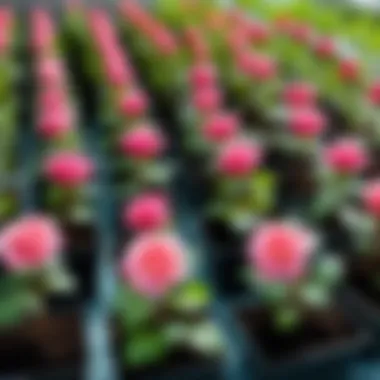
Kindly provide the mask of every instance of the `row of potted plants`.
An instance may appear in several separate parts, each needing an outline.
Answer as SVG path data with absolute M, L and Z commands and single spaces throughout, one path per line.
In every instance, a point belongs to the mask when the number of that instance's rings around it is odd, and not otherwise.
M 185 30 L 198 60 L 189 71 L 190 84 L 181 92 L 185 94 L 185 106 L 180 109 L 181 114 L 186 116 L 182 134 L 187 150 L 191 152 L 190 164 L 195 164 L 198 176 L 206 177 L 207 193 L 211 190 L 212 202 L 221 201 L 212 211 L 223 221 L 223 229 L 212 227 L 210 232 L 223 231 L 211 239 L 223 243 L 213 247 L 213 256 L 226 249 L 234 261 L 238 255 L 248 264 L 248 279 L 243 278 L 240 283 L 246 291 L 250 286 L 249 278 L 254 277 L 253 289 L 256 301 L 240 307 L 230 306 L 236 321 L 250 343 L 255 364 L 259 366 L 269 359 L 284 363 L 290 369 L 299 349 L 308 352 L 304 357 L 309 364 L 339 357 L 346 358 L 368 346 L 370 335 L 359 327 L 354 318 L 347 313 L 336 289 L 344 287 L 344 272 L 350 289 L 354 287 L 356 295 L 361 292 L 361 302 L 353 304 L 363 311 L 370 292 L 374 303 L 378 294 L 372 281 L 377 259 L 374 229 L 376 224 L 377 170 L 372 163 L 377 154 L 368 148 L 366 131 L 356 134 L 327 133 L 329 119 L 318 106 L 316 91 L 311 84 L 296 81 L 287 85 L 280 81 L 275 85 L 266 80 L 277 79 L 276 65 L 260 52 L 249 52 L 251 41 L 241 45 L 241 34 L 232 39 L 227 55 L 241 64 L 239 75 L 246 69 L 245 77 L 239 79 L 242 85 L 250 86 L 254 100 L 248 107 L 258 106 L 259 111 L 267 104 L 265 96 L 274 88 L 273 104 L 281 111 L 275 122 L 270 123 L 274 130 L 253 128 L 256 138 L 252 142 L 248 127 L 240 130 L 237 120 L 228 116 L 221 106 L 221 92 L 216 79 L 218 71 L 210 58 L 202 29 Z M 220 273 L 220 280 L 228 283 L 245 268 L 233 266 L 230 261 Z M 235 31 L 240 24 L 240 33 L 247 33 L 247 23 L 238 15 L 234 15 Z M 348 80 L 353 79 L 351 68 L 341 62 L 336 66 Z M 263 214 L 260 210 L 261 202 L 268 207 L 265 196 L 275 191 L 276 197 Z M 243 234 L 236 236 L 233 226 L 243 226 Z M 305 259 L 304 266 L 296 258 L 298 252 Z M 236 80 L 230 71 L 225 78 Z M 206 215 L 207 226 L 214 219 Z M 296 243 L 304 247 L 305 251 L 295 248 Z M 370 255 L 357 256 L 360 251 Z M 320 240 L 319 250 L 314 244 Z M 369 245 L 359 248 L 364 241 Z M 339 253 L 327 254 L 332 249 Z M 141 9 L 135 3 L 132 8 Z M 349 350 L 341 350 L 346 345 Z
M 62 224 L 67 241 L 66 250 L 66 260 L 74 271 L 81 283 L 80 291 L 86 297 L 92 292 L 93 284 L 94 257 L 96 252 L 95 189 L 92 181 L 95 170 L 93 160 L 87 155 L 84 145 L 82 131 L 80 127 L 80 117 L 77 106 L 74 91 L 61 52 L 55 22 L 50 14 L 44 10 L 36 9 L 31 12 L 31 46 L 33 59 L 34 77 L 34 102 L 35 129 L 38 167 L 35 180 L 38 208 L 55 216 Z

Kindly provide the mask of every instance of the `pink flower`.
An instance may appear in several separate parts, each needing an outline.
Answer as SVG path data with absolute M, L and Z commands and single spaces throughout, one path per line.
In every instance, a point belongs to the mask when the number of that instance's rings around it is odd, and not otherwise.
M 132 201 L 128 203 L 124 209 L 123 218 L 124 223 L 127 227 L 137 231 L 148 231 L 156 230 L 163 227 L 169 223 L 171 218 L 171 212 L 168 200 L 164 195 L 155 193 L 143 193 L 134 198 Z
M 217 167 L 220 172 L 228 176 L 235 177 L 243 176 L 251 174 L 256 169 L 259 167 L 262 161 L 263 151 L 261 147 L 254 141 L 240 138 L 229 142 L 221 149 L 217 158 Z
M 311 138 L 319 136 L 324 130 L 326 126 L 326 118 L 321 112 L 316 109 L 310 108 L 299 108 L 290 110 L 289 121 L 289 126 L 292 132 L 296 135 L 302 138 Z
M 62 88 L 58 87 L 47 87 L 40 90 L 38 94 L 38 105 L 40 109 L 45 110 L 46 113 L 53 112 L 51 109 L 57 109 L 60 107 L 64 107 L 64 105 L 67 101 L 67 97 L 65 92 Z
M 369 89 L 369 94 L 368 94 L 370 102 L 374 105 L 376 106 L 380 106 L 380 80 L 376 80 L 378 81 L 373 82 Z
M 360 75 L 360 65 L 358 61 L 354 59 L 343 59 L 339 64 L 339 68 L 338 68 L 341 79 L 347 82 L 353 82 L 358 80 Z
M 250 76 L 253 79 L 265 82 L 275 77 L 277 70 L 277 66 L 275 61 L 270 57 L 262 54 L 243 51 L 237 56 L 239 66 L 243 73 Z
M 259 44 L 265 43 L 269 40 L 271 33 L 270 29 L 269 29 L 268 25 L 265 24 L 261 22 L 255 21 L 250 21 L 248 24 L 248 29 L 250 38 L 252 39 L 254 43 Z
M 238 117 L 234 114 L 225 112 L 218 112 L 210 117 L 203 126 L 202 128 L 205 138 L 209 141 L 218 143 L 219 142 L 225 141 L 233 137 L 238 132 L 239 128 L 239 121 Z
M 377 218 L 380 218 L 380 179 L 375 179 L 367 183 L 362 190 L 362 194 L 361 194 L 364 206 L 369 213 Z
M 38 67 L 38 71 L 39 85 L 45 86 L 62 86 L 64 82 L 64 77 L 63 73 L 62 64 L 57 58 L 45 58 L 40 61 Z
M 190 78 L 190 82 L 193 89 L 199 89 L 208 87 L 208 88 L 212 87 L 216 84 L 216 80 L 217 76 L 215 68 L 212 64 L 206 63 L 202 63 L 192 67 L 189 74 Z
M 88 182 L 93 174 L 94 169 L 92 161 L 86 156 L 78 152 L 72 151 L 61 151 L 57 153 L 54 153 L 46 158 L 44 164 L 44 173 L 48 179 L 50 181 L 66 188 L 74 188 Z
M 302 23 L 297 22 L 293 24 L 290 30 L 290 34 L 293 39 L 298 42 L 304 44 L 309 44 L 311 41 L 313 34 L 313 29 L 309 25 Z
M 175 236 L 167 234 L 144 234 L 137 238 L 129 245 L 125 248 L 124 255 L 122 262 L 122 276 L 134 289 L 143 294 L 152 297 L 162 296 L 175 286 L 185 279 L 187 269 L 187 265 L 184 248 L 181 243 Z
M 126 116 L 136 118 L 141 116 L 146 113 L 148 106 L 148 100 L 146 94 L 140 90 L 136 89 L 129 92 L 122 98 L 121 103 L 121 110 Z
M 342 138 L 326 147 L 324 151 L 324 159 L 327 165 L 334 171 L 341 174 L 353 174 L 358 173 L 365 169 L 368 164 L 369 160 L 368 154 L 366 148 L 360 140 L 353 138 Z
M 253 233 L 248 242 L 247 251 L 251 264 L 254 270 L 262 280 L 283 282 L 294 281 L 300 278 L 306 271 L 309 260 L 316 246 L 316 239 L 313 233 L 302 226 L 282 221 L 271 221 L 263 224 Z
M 212 87 L 208 87 L 200 89 L 196 89 L 193 95 L 192 104 L 199 112 L 204 113 L 209 113 L 214 112 L 220 107 L 222 100 L 221 92 L 217 87 L 213 86 Z
M 49 108 L 44 109 L 39 118 L 37 126 L 37 131 L 39 135 L 45 139 L 56 139 L 63 136 L 70 131 L 73 127 L 73 116 L 71 110 L 67 105 L 63 104 L 56 104 L 56 106 Z
M 28 215 L 11 223 L 2 230 L 0 234 L 0 258 L 9 270 L 14 271 L 36 270 L 45 266 L 54 260 L 61 250 L 63 241 L 60 230 L 53 220 L 43 215 Z
M 336 49 L 335 42 L 332 38 L 328 37 L 324 37 L 319 39 L 316 43 L 314 47 L 315 52 L 319 58 L 324 59 L 330 59 L 334 57 L 335 55 Z
M 122 151 L 125 155 L 140 159 L 151 159 L 156 157 L 162 154 L 166 146 L 166 142 L 164 137 L 160 131 L 156 128 L 152 126 L 148 125 L 141 125 L 133 129 L 125 132 L 121 138 L 120 142 L 120 146 Z
M 317 96 L 317 92 L 315 87 L 311 83 L 303 82 L 296 82 L 288 84 L 285 88 L 283 96 L 284 100 L 287 105 L 295 107 L 306 106 L 310 106 L 315 104 Z

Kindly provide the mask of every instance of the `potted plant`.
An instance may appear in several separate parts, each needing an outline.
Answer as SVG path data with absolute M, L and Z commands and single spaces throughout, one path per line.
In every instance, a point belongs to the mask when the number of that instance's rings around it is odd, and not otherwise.
M 42 214 L 32 214 L 22 216 L 4 227 L 0 233 L 0 260 L 1 264 L 0 287 L 0 336 L 3 343 L 0 350 L 0 371 L 1 375 L 28 376 L 33 372 L 43 374 L 48 372 L 67 370 L 79 377 L 82 363 L 82 342 L 79 313 L 73 307 L 75 303 L 75 283 L 65 268 L 64 261 L 63 235 L 54 220 Z
M 186 378 L 193 376 L 218 376 L 224 349 L 224 339 L 222 333 L 209 314 L 211 305 L 211 296 L 208 289 L 202 282 L 189 279 L 189 262 L 188 253 L 180 240 L 171 232 L 141 234 L 125 247 L 121 268 L 121 280 L 116 315 L 116 336 L 121 357 L 122 372 L 126 378 L 133 376 L 180 376 Z
M 321 368 L 331 362 L 345 362 L 361 352 L 370 342 L 370 335 L 353 322 L 353 316 L 345 314 L 336 292 L 342 281 L 343 269 L 340 259 L 324 252 L 317 244 L 317 239 L 313 231 L 303 225 L 287 220 L 275 220 L 262 223 L 255 229 L 248 240 L 247 249 L 248 268 L 247 273 L 247 285 L 252 284 L 258 301 L 231 307 L 238 322 L 241 338 L 248 348 L 247 359 L 264 377 L 274 374 L 291 377 L 306 369 Z

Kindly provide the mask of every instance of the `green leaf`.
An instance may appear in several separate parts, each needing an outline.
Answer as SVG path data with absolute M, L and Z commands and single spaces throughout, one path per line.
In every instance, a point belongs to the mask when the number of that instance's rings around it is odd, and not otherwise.
M 282 307 L 275 310 L 274 319 L 275 326 L 280 332 L 284 333 L 288 333 L 294 331 L 301 319 L 301 311 L 294 307 L 285 306 L 287 307 Z
M 251 181 L 251 185 L 253 201 L 255 206 L 255 211 L 263 214 L 269 211 L 273 208 L 276 198 L 276 179 L 274 174 L 268 171 L 263 170 L 254 174 L 254 175 Z
M 310 283 L 312 284 L 305 284 L 300 291 L 300 296 L 305 304 L 313 308 L 326 308 L 329 304 L 331 299 L 330 296 L 330 289 L 323 284 Z
M 156 308 L 156 304 L 153 300 L 146 298 L 140 294 L 136 293 L 129 289 L 120 290 L 117 298 L 116 307 L 122 323 L 125 328 L 129 331 L 140 327 L 147 323 L 151 318 Z
M 343 264 L 340 258 L 331 255 L 327 256 L 321 257 L 317 264 L 316 272 L 317 278 L 320 281 L 324 284 L 331 285 L 335 284 L 342 279 L 343 274 L 344 270 Z
M 225 348 L 225 342 L 224 337 L 221 331 L 216 324 L 209 321 L 204 321 L 190 328 L 188 338 L 188 344 L 192 347 L 197 351 L 209 356 L 214 356 L 223 352 Z
M 124 352 L 124 357 L 126 364 L 132 367 L 148 366 L 148 365 L 157 363 L 165 357 L 170 349 L 164 335 L 160 332 L 154 331 L 147 331 L 141 334 L 136 334 L 127 340 L 126 346 Z
M 204 310 L 210 304 L 211 300 L 211 295 L 209 290 L 207 286 L 200 282 L 191 282 L 182 286 L 170 301 L 173 308 L 186 313 L 198 312 Z

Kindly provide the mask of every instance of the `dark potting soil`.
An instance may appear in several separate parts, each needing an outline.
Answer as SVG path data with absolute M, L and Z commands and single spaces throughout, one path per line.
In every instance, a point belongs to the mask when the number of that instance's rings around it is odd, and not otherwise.
M 45 315 L 26 322 L 19 326 L 0 331 L 0 374 L 20 374 L 43 373 L 46 371 L 57 371 L 58 374 L 61 369 L 76 368 L 79 373 L 82 365 L 84 348 L 81 333 L 80 317 L 76 314 L 72 313 L 71 314 L 53 315 Z
M 169 355 L 166 359 L 155 365 L 151 365 L 140 369 L 124 368 L 122 369 L 124 379 L 141 380 L 151 380 L 151 379 L 164 377 L 170 379 L 197 379 L 201 380 L 212 379 L 216 380 L 220 378 L 219 367 L 217 360 L 208 359 L 191 351 L 184 349 L 178 349 Z
M 372 256 L 363 256 L 358 259 L 354 260 L 350 262 L 348 270 L 348 283 L 356 290 L 362 295 L 363 295 L 374 305 L 380 310 L 380 283 L 375 281 L 378 277 L 378 274 L 380 270 L 380 257 Z
M 339 345 L 343 345 L 356 338 L 356 331 L 354 327 L 338 310 L 334 309 L 328 311 L 323 314 L 310 316 L 296 331 L 281 333 L 275 330 L 270 313 L 263 309 L 248 308 L 237 311 L 237 315 L 250 341 L 256 343 L 265 361 L 282 363 L 299 359 L 300 355 L 304 357 L 315 352 L 332 350 Z

